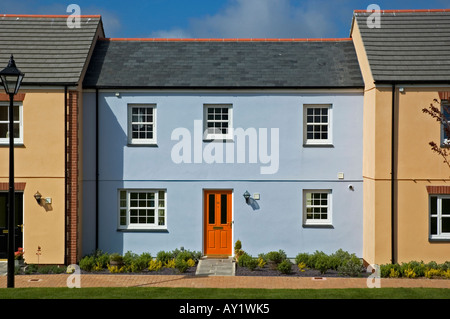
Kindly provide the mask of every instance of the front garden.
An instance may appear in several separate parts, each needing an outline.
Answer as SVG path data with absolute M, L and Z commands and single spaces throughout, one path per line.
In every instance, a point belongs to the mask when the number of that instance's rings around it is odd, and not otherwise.
M 292 276 L 315 277 L 367 277 L 371 275 L 364 266 L 361 258 L 340 249 L 330 255 L 320 251 L 312 253 L 300 253 L 294 258 L 287 258 L 286 253 L 282 250 L 261 253 L 256 257 L 249 254 L 243 250 L 239 239 L 235 244 L 234 250 L 236 265 L 235 276 Z M 149 253 L 137 254 L 129 251 L 123 255 L 115 253 L 111 254 L 99 251 L 83 257 L 78 264 L 82 273 L 113 274 L 195 275 L 197 265 L 202 256 L 201 252 L 176 249 L 172 251 L 159 251 L 154 257 Z M 450 279 L 450 261 L 440 264 L 433 262 L 428 263 L 413 261 L 406 263 L 381 265 L 374 275 L 383 278 L 433 278 Z M 73 267 L 31 264 L 16 268 L 16 274 L 47 274 L 70 273 L 74 271 Z

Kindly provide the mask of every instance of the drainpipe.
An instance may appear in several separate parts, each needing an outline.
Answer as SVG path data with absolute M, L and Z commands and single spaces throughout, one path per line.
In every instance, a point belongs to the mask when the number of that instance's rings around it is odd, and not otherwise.
M 96 165 L 95 172 L 96 176 L 95 177 L 95 202 L 96 208 L 95 206 L 96 221 L 95 244 L 95 249 L 98 250 L 99 245 L 98 247 L 99 217 L 99 93 L 97 87 L 96 90 L 96 117 L 95 115 L 96 123 L 95 132 L 96 136 L 96 140 L 95 145 L 96 145 L 95 156 Z
M 392 116 L 391 147 L 391 264 L 395 264 L 396 261 L 395 256 L 395 173 L 396 175 L 395 168 L 395 101 L 396 87 L 395 83 L 392 83 Z
M 67 122 L 67 118 L 68 112 L 67 114 L 68 100 L 67 94 L 68 90 L 67 86 L 68 85 L 64 86 L 64 121 L 65 125 L 64 134 L 64 161 L 65 165 L 64 172 L 64 180 L 65 178 L 64 187 L 64 202 L 65 220 L 64 226 L 65 228 L 64 235 L 65 255 L 64 257 L 65 261 L 66 266 L 68 263 L 67 256 L 68 258 L 67 247 L 67 179 L 68 181 L 67 174 L 67 167 L 68 169 L 67 162 L 67 127 L 68 129 Z

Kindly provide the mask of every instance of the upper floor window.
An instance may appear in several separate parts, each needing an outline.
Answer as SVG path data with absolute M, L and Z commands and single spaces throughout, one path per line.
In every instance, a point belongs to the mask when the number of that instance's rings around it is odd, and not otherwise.
M 429 206 L 430 214 L 430 239 L 450 239 L 450 195 L 431 195 L 430 198 L 430 208 Z
M 233 130 L 232 121 L 232 105 L 226 104 L 205 104 L 204 107 L 204 138 L 208 140 L 223 139 L 232 139 Z
M 330 144 L 332 143 L 331 130 L 331 105 L 327 104 L 318 104 L 314 105 L 310 104 L 308 105 L 304 105 L 304 121 L 303 125 L 304 129 L 304 145 L 319 145 Z
M 0 144 L 9 144 L 9 102 L 0 102 Z M 13 128 L 14 143 L 19 144 L 23 143 L 23 123 L 22 104 L 15 102 L 13 109 L 13 119 L 14 123 Z
M 143 105 L 133 104 L 128 106 L 128 140 L 130 144 L 156 144 L 156 105 L 153 104 L 149 105 Z

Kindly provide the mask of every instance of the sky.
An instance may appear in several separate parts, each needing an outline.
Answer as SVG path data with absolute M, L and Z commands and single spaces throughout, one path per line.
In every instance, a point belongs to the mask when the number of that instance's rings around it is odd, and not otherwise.
M 381 10 L 404 9 L 450 9 L 450 0 L 372 0 L 368 1 L 344 0 L 140 0 L 73 0 L 67 1 L 45 0 L 0 0 L 0 14 L 70 15 L 75 12 L 67 9 L 70 4 L 78 5 L 82 15 L 101 15 L 105 31 L 106 37 L 117 38 L 345 38 L 349 37 L 353 10 L 366 10 L 371 3 L 377 5 Z

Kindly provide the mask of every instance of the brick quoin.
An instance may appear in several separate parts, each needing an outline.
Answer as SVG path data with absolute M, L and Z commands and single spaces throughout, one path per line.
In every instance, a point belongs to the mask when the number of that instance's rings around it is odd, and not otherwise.
M 67 148 L 66 152 L 67 160 L 67 183 L 66 187 L 67 195 L 67 218 L 66 249 L 66 264 L 74 264 L 77 262 L 78 250 L 78 241 L 79 237 L 78 230 L 78 210 L 79 206 L 78 195 L 78 178 L 79 174 L 78 165 L 79 158 L 78 123 L 79 110 L 78 101 L 78 92 L 74 91 L 68 91 L 68 97 L 67 124 L 68 128 L 67 135 Z

